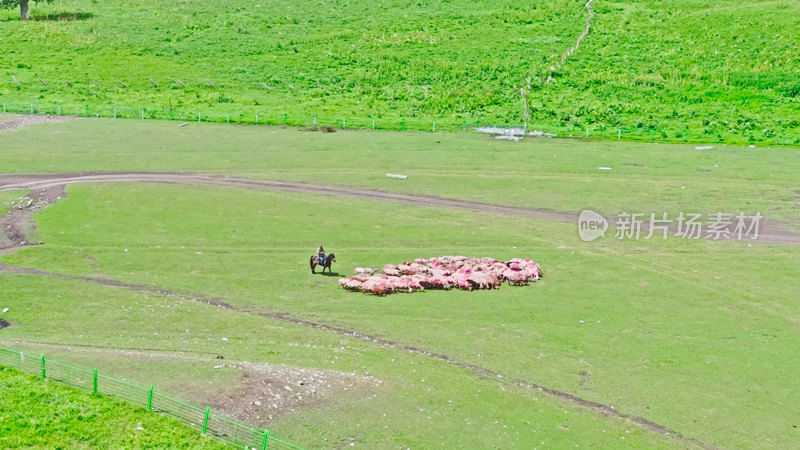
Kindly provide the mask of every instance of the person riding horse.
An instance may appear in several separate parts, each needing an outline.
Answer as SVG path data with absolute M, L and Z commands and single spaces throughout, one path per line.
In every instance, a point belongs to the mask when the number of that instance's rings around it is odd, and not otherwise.
M 324 251 L 323 245 L 320 245 L 317 250 L 318 260 L 318 264 L 323 265 L 324 265 L 326 256 L 325 253 L 325 249 Z
M 320 264 L 323 268 L 323 274 L 324 274 L 326 267 L 330 273 L 331 271 L 331 264 L 337 260 L 333 252 L 326 256 L 325 251 L 322 245 L 320 245 L 317 250 L 316 254 L 311 256 L 310 261 L 309 261 L 312 273 L 315 273 L 315 267 Z

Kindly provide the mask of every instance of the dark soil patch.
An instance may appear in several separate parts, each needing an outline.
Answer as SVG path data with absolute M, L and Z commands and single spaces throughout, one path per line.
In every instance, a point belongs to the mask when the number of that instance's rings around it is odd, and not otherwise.
M 0 319 L 0 329 L 6 328 L 11 326 L 11 324 L 7 321 L 3 319 Z
M 0 229 L 2 229 L 5 239 L 0 242 L 0 254 L 5 253 L 20 247 L 39 244 L 39 242 L 31 242 L 31 236 L 35 233 L 36 229 L 35 224 L 32 218 L 35 213 L 47 206 L 66 196 L 65 190 L 65 186 L 50 186 L 33 190 L 25 197 L 29 202 L 13 209 L 9 213 L 4 216 L 0 217 Z
M 315 132 L 319 131 L 328 133 L 337 132 L 336 128 L 328 126 L 316 127 L 318 126 L 314 126 L 310 127 L 305 127 L 299 128 L 299 131 Z

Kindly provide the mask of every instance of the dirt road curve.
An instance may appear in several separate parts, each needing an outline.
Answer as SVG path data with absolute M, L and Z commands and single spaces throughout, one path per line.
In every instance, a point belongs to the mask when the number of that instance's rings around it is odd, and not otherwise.
M 192 184 L 237 187 L 251 189 L 290 192 L 393 202 L 407 205 L 462 210 L 566 223 L 577 224 L 577 213 L 563 212 L 545 209 L 508 206 L 456 199 L 422 195 L 395 193 L 373 190 L 349 188 L 340 186 L 236 178 L 188 173 L 167 173 L 132 172 L 126 173 L 55 174 L 51 175 L 0 175 L 0 191 L 19 189 L 40 189 L 58 187 L 73 183 L 100 182 L 151 182 L 171 184 Z M 800 233 L 794 233 L 781 228 L 774 223 L 762 222 L 757 240 L 752 242 L 800 246 Z M 613 225 L 615 218 L 608 221 Z

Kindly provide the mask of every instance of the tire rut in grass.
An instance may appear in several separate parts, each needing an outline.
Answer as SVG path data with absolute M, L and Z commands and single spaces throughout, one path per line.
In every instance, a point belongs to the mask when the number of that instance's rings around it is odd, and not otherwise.
M 469 372 L 483 379 L 492 379 L 504 384 L 526 389 L 534 389 L 545 394 L 594 411 L 605 416 L 630 421 L 650 431 L 707 449 L 714 448 L 702 442 L 644 418 L 619 412 L 611 406 L 581 398 L 572 394 L 554 389 L 524 380 L 512 378 L 500 372 L 473 364 L 456 360 L 446 354 L 433 352 L 420 347 L 413 346 L 328 324 L 306 320 L 287 313 L 263 312 L 237 307 L 219 298 L 180 292 L 141 284 L 132 283 L 100 277 L 88 277 L 52 272 L 33 268 L 10 266 L 0 263 L 0 270 L 12 273 L 53 277 L 71 280 L 79 280 L 128 290 L 151 293 L 214 306 L 236 313 L 260 317 L 333 333 L 342 336 L 346 336 L 383 347 L 423 356 Z
M 416 206 L 458 210 L 517 217 L 577 225 L 578 212 L 567 212 L 541 208 L 511 206 L 426 195 L 398 193 L 330 185 L 321 185 L 293 182 L 247 179 L 187 173 L 163 172 L 120 172 L 114 173 L 57 174 L 49 175 L 0 175 L 0 191 L 20 189 L 38 189 L 58 187 L 73 183 L 98 182 L 148 182 L 169 184 L 204 185 L 234 187 L 257 190 L 355 198 L 375 201 L 390 202 Z M 765 244 L 774 244 L 800 246 L 800 234 L 786 230 L 778 224 L 770 221 L 762 221 L 759 230 L 758 239 L 750 242 Z M 615 223 L 616 217 L 606 217 L 610 224 Z M 678 229 L 673 226 L 668 231 L 674 234 Z M 731 238 L 730 241 L 741 242 Z M 648 232 L 644 225 L 643 231 Z

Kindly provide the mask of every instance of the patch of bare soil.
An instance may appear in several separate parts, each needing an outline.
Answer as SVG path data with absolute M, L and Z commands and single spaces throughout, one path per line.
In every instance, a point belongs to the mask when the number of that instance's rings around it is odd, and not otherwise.
M 328 126 L 316 127 L 318 126 L 314 126 L 312 127 L 305 127 L 298 129 L 301 131 L 309 131 L 314 132 L 319 131 L 328 133 L 337 132 L 336 128 Z
M 239 382 L 243 385 L 232 392 L 209 401 L 214 409 L 244 422 L 266 427 L 279 418 L 301 410 L 323 405 L 343 396 L 367 394 L 380 387 L 382 382 L 374 377 L 334 371 L 326 371 L 247 362 L 237 362 L 218 365 L 214 368 L 232 367 L 241 371 Z
M 75 119 L 75 117 L 67 116 L 32 115 L 14 115 L 6 119 L 0 119 L 0 133 L 15 130 L 42 123 L 55 123 Z
M 20 247 L 39 244 L 39 242 L 31 242 L 31 237 L 37 231 L 32 217 L 36 212 L 66 196 L 65 185 L 51 186 L 33 190 L 17 204 L 13 205 L 9 213 L 4 216 L 0 217 L 0 228 L 3 232 L 0 242 L 0 254 L 6 253 Z

